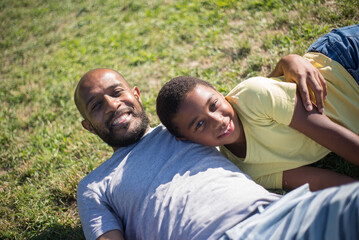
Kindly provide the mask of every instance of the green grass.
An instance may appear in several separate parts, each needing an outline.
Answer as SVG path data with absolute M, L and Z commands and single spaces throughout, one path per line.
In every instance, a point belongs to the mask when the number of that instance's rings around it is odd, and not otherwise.
M 141 89 L 143 102 L 154 127 L 159 122 L 155 114 L 155 96 L 162 84 L 175 76 L 185 74 L 200 77 L 213 83 L 222 93 L 226 93 L 240 81 L 251 76 L 268 74 L 280 58 L 289 53 L 303 54 L 311 42 L 331 29 L 359 22 L 359 4 L 357 0 L 320 1 L 316 0 L 291 1 L 287 0 L 255 1 L 214 0 L 208 1 L 200 0 L 132 1 L 94 0 L 90 1 L 18 0 L 1 0 L 0 5 L 0 146 L 0 239 L 84 239 L 76 207 L 76 188 L 79 180 L 111 155 L 111 150 L 97 138 L 82 129 L 80 122 L 81 118 L 74 105 L 72 97 L 75 85 L 83 73 L 91 69 L 101 67 L 113 68 L 121 72 L 129 82 Z M 358 170 L 334 155 L 330 155 L 325 162 L 318 164 L 357 177 Z

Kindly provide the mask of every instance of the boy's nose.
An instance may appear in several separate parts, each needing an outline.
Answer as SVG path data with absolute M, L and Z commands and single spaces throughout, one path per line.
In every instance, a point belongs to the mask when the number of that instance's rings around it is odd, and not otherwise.
M 223 127 L 224 123 L 223 119 L 224 117 L 220 114 L 213 114 L 212 117 L 212 125 L 214 129 L 218 129 Z
M 106 95 L 105 95 L 106 109 L 106 113 L 110 112 L 115 111 L 117 110 L 120 104 L 120 100 L 118 98 L 114 98 L 110 96 Z

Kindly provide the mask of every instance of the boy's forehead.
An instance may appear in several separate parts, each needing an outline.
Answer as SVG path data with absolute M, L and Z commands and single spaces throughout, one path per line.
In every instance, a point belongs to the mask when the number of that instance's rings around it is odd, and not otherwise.
M 213 97 L 214 93 L 210 91 L 207 88 L 197 87 L 185 95 L 187 96 L 180 102 L 179 106 L 179 110 L 185 112 L 189 111 L 193 112 L 199 111 L 206 107 L 206 106 Z
M 211 98 L 219 93 L 213 89 L 209 87 L 204 85 L 198 84 L 195 88 L 186 95 L 186 100 L 192 99 L 191 100 L 196 102 L 201 101 L 208 101 L 209 98 Z

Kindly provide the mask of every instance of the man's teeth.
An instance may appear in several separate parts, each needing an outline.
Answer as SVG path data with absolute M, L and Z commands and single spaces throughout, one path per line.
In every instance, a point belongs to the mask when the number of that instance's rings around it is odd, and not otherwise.
M 126 120 L 129 116 L 129 115 L 130 114 L 127 113 L 123 114 L 114 121 L 112 125 L 115 125 L 120 123 Z

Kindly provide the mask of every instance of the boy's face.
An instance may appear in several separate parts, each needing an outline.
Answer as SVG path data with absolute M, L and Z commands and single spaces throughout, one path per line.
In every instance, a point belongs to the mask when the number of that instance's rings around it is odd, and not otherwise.
M 173 119 L 173 123 L 177 126 L 180 134 L 184 137 L 183 140 L 190 140 L 204 145 L 213 146 L 225 145 L 233 143 L 240 138 L 239 120 L 231 105 L 228 102 L 220 93 L 210 87 L 198 84 L 193 90 L 189 92 L 184 100 L 180 104 L 179 110 Z

